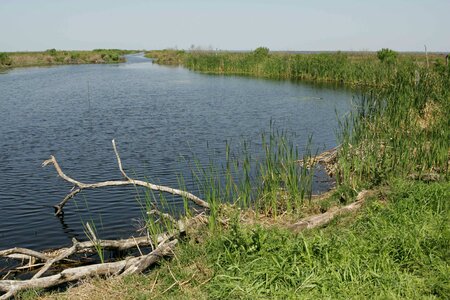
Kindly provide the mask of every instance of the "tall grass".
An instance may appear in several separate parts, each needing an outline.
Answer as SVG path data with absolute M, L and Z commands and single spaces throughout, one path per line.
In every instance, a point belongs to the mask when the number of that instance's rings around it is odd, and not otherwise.
M 230 143 L 225 144 L 226 148 L 224 162 L 220 163 L 216 160 L 211 160 L 205 167 L 196 160 L 191 165 L 192 175 L 198 187 L 199 192 L 211 206 L 209 213 L 211 226 L 215 226 L 221 204 L 227 203 L 237 208 L 244 209 L 251 209 L 257 212 L 276 217 L 284 213 L 294 213 L 301 209 L 304 199 L 310 198 L 312 191 L 312 178 L 314 174 L 313 169 L 302 168 L 298 161 L 300 157 L 298 146 L 294 145 L 292 137 L 288 132 L 274 129 L 272 125 L 269 132 L 261 134 L 260 143 L 252 143 L 244 140 L 237 152 L 233 152 Z M 311 156 L 308 146 L 304 156 Z M 306 144 L 312 141 L 305 141 Z
M 85 234 L 88 238 L 93 244 L 96 252 L 99 258 L 101 263 L 105 263 L 105 254 L 104 249 L 101 244 L 100 241 L 97 236 L 97 229 L 94 221 L 92 219 L 89 223 L 89 221 L 84 224 L 83 225 Z
M 339 139 L 342 146 L 339 157 L 337 178 L 341 184 L 346 184 L 354 188 L 362 185 L 369 186 L 379 185 L 394 177 L 425 178 L 432 176 L 443 179 L 448 179 L 449 163 L 449 145 L 450 128 L 449 124 L 450 106 L 450 74 L 449 70 L 430 69 L 416 66 L 410 69 L 398 69 L 388 85 L 375 88 L 368 88 L 361 98 L 359 109 L 346 120 L 342 121 Z
M 272 78 L 334 82 L 339 82 L 354 85 L 381 86 L 389 84 L 399 68 L 409 68 L 417 66 L 425 66 L 424 56 L 418 55 L 402 54 L 397 57 L 392 57 L 388 60 L 378 58 L 376 53 L 347 53 L 343 52 L 311 54 L 270 53 L 262 50 L 268 49 L 261 47 L 252 52 L 241 53 L 202 51 L 195 51 L 187 52 L 180 50 L 170 50 L 150 51 L 146 55 L 155 59 L 155 63 L 166 64 L 180 64 L 194 71 L 217 74 L 226 74 L 243 75 Z M 433 55 L 432 60 L 435 65 L 443 66 L 445 59 L 444 55 Z

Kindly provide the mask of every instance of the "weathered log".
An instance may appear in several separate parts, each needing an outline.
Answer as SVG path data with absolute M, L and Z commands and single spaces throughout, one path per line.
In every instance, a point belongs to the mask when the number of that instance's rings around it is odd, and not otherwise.
M 169 242 L 160 244 L 155 250 L 148 254 L 138 257 L 129 258 L 116 262 L 91 265 L 67 269 L 55 275 L 27 280 L 0 280 L 0 291 L 6 292 L 4 295 L 0 296 L 0 300 L 8 299 L 13 296 L 18 292 L 22 290 L 34 288 L 46 288 L 56 286 L 64 283 L 78 280 L 84 278 L 96 276 L 102 276 L 126 274 L 134 274 L 138 272 L 141 272 L 158 261 L 163 257 L 171 254 L 178 240 L 174 240 Z
M 371 190 L 364 190 L 359 192 L 357 196 L 356 201 L 346 206 L 339 208 L 333 208 L 322 214 L 315 215 L 307 217 L 287 227 L 295 231 L 300 231 L 306 229 L 310 229 L 322 226 L 328 223 L 336 217 L 341 214 L 358 210 L 362 205 L 367 198 L 375 194 L 375 192 Z
M 55 215 L 61 214 L 66 203 L 82 190 L 89 189 L 93 189 L 110 186 L 125 186 L 127 185 L 140 186 L 157 191 L 164 192 L 183 197 L 188 199 L 200 206 L 205 208 L 209 208 L 209 204 L 205 201 L 189 192 L 165 186 L 153 184 L 148 182 L 133 179 L 127 175 L 123 169 L 121 160 L 114 140 L 112 140 L 113 148 L 116 156 L 120 171 L 125 180 L 116 180 L 93 183 L 83 183 L 68 176 L 63 172 L 56 159 L 52 154 L 49 159 L 43 162 L 42 166 L 53 165 L 57 173 L 61 178 L 70 183 L 73 184 L 73 190 L 67 195 L 64 198 L 61 202 L 54 206 L 55 210 Z
M 13 248 L 0 251 L 0 257 L 7 257 L 17 259 L 26 259 L 30 260 L 33 257 L 43 261 L 45 261 L 49 260 L 49 257 L 43 253 L 28 249 L 24 248 L 16 247 Z

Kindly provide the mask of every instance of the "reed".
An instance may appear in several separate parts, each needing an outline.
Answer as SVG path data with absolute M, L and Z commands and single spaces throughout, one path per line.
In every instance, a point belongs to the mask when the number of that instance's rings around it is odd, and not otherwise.
M 198 188 L 200 195 L 210 204 L 209 223 L 212 229 L 217 227 L 219 215 L 223 204 L 228 204 L 237 209 L 246 210 L 252 210 L 258 213 L 274 217 L 288 213 L 298 213 L 302 209 L 305 199 L 311 196 L 314 171 L 303 167 L 298 163 L 300 157 L 298 147 L 294 145 L 292 135 L 285 131 L 276 129 L 271 126 L 269 132 L 261 134 L 260 143 L 243 140 L 233 152 L 231 143 L 227 142 L 225 146 L 225 157 L 210 159 L 208 164 L 202 165 L 198 160 L 194 160 L 190 165 L 192 177 Z M 310 151 L 306 150 L 305 156 L 311 156 Z M 306 142 L 310 144 L 311 140 Z
M 280 52 L 270 53 L 267 48 L 261 47 L 252 52 L 240 53 L 217 51 L 194 51 L 188 52 L 181 50 L 168 50 L 150 51 L 146 55 L 153 58 L 155 63 L 164 64 L 180 64 L 191 70 L 207 73 L 220 74 L 242 75 L 282 79 L 306 80 L 344 83 L 357 86 L 381 86 L 389 84 L 394 77 L 397 69 L 414 66 L 426 66 L 425 56 L 417 54 L 397 54 L 391 50 L 385 49 L 376 53 L 346 53 L 342 52 L 311 54 L 293 54 Z M 431 59 L 433 63 L 433 67 L 437 65 L 444 65 L 445 55 L 434 54 Z
M 97 229 L 94 221 L 92 220 L 83 224 L 85 234 L 88 238 L 94 245 L 95 250 L 99 258 L 101 263 L 105 263 L 104 254 L 104 250 L 98 238 Z
M 339 156 L 338 169 L 338 179 L 340 184 L 347 184 L 353 188 L 360 186 L 374 186 L 382 184 L 395 177 L 410 178 L 420 178 L 432 176 L 443 180 L 448 179 L 449 163 L 449 149 L 448 138 L 450 134 L 449 120 L 450 106 L 450 78 L 448 69 L 444 71 L 430 68 L 416 66 L 413 68 L 397 69 L 389 85 L 367 88 L 360 98 L 359 106 L 350 116 L 347 120 L 341 122 L 341 129 L 339 139 L 342 146 Z

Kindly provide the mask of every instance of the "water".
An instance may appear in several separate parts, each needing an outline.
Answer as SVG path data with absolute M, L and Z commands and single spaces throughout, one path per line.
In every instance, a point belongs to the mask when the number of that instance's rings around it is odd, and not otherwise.
M 83 65 L 16 69 L 0 75 L 0 249 L 16 246 L 38 249 L 52 248 L 70 244 L 71 238 L 86 239 L 82 223 L 94 219 L 101 238 L 120 238 L 135 234 L 134 219 L 142 217 L 134 188 L 109 188 L 83 192 L 66 205 L 64 218 L 55 217 L 52 206 L 60 201 L 70 190 L 71 186 L 58 177 L 53 167 L 42 168 L 41 163 L 51 155 L 55 155 L 65 173 L 81 182 L 93 182 L 120 178 L 111 144 L 112 138 L 116 139 L 124 167 L 132 177 L 177 187 L 177 173 L 187 172 L 185 161 L 195 157 L 205 162 L 212 151 L 219 157 L 224 157 L 225 142 L 230 140 L 237 145 L 243 139 L 258 140 L 261 133 L 269 129 L 270 119 L 279 127 L 296 133 L 295 142 L 301 147 L 305 145 L 309 135 L 313 134 L 315 148 L 326 149 L 335 146 L 336 112 L 342 114 L 349 110 L 352 94 L 342 89 L 309 84 L 228 76 L 215 76 L 199 74 L 180 68 L 158 66 L 139 55 L 128 56 L 128 63 L 117 65 Z

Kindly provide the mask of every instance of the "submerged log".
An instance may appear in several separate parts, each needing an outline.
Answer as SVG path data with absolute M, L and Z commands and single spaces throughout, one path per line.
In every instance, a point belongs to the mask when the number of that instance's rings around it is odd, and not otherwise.
M 63 179 L 73 185 L 71 192 L 65 196 L 61 202 L 54 206 L 55 210 L 55 215 L 59 215 L 63 213 L 63 208 L 68 201 L 81 191 L 87 189 L 93 189 L 111 186 L 127 186 L 125 185 L 141 186 L 152 190 L 169 193 L 175 195 L 183 197 L 192 201 L 196 204 L 204 208 L 209 208 L 209 204 L 200 198 L 189 192 L 165 186 L 153 184 L 148 182 L 133 179 L 127 175 L 123 169 L 121 160 L 116 147 L 115 141 L 112 140 L 113 147 L 117 160 L 120 171 L 125 180 L 115 180 L 93 183 L 82 183 L 68 176 L 63 172 L 56 159 L 52 154 L 49 159 L 43 162 L 42 166 L 53 165 L 58 175 Z

